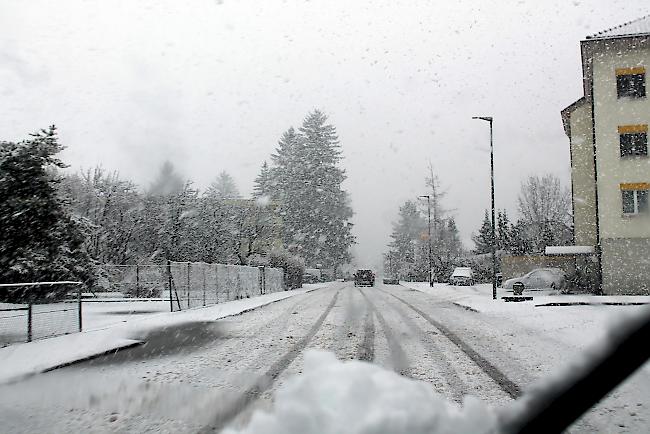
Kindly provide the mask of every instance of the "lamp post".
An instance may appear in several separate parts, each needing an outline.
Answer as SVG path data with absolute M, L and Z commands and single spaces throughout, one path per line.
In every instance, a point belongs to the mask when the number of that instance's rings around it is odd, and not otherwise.
M 493 269 L 492 284 L 493 299 L 497 300 L 496 287 L 496 276 L 497 272 L 496 255 L 495 221 L 495 202 L 494 179 L 494 167 L 493 144 L 493 118 L 485 116 L 476 116 L 471 118 L 481 120 L 488 122 L 490 127 L 490 157 L 491 179 L 491 235 L 492 239 L 491 252 Z
M 426 198 L 428 206 L 428 253 L 429 275 L 429 283 L 431 288 L 433 286 L 432 263 L 432 255 L 431 232 L 431 205 L 430 201 L 431 197 L 430 195 L 422 195 L 418 198 Z

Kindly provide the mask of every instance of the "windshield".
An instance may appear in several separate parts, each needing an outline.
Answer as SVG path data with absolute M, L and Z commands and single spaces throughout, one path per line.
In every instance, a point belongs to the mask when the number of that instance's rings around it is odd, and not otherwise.
M 506 431 L 506 420 L 530 417 L 525 403 L 537 400 L 548 385 L 568 385 L 604 354 L 615 356 L 628 320 L 644 314 L 650 303 L 650 167 L 648 152 L 650 45 L 648 0 L 437 2 L 418 0 L 195 0 L 189 3 L 170 0 L 5 0 L 0 3 L 0 385 L 0 432 L 145 432 L 410 433 Z M 549 415 L 541 432 L 650 432 L 650 371 L 641 346 L 627 361 L 640 369 L 605 369 L 607 391 L 570 398 L 571 416 Z

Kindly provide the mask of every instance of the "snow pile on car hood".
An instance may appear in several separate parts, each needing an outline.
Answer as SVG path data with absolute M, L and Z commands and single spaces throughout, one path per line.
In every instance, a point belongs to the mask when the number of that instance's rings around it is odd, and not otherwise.
M 477 398 L 467 397 L 461 406 L 451 403 L 433 391 L 429 383 L 409 379 L 375 365 L 358 361 L 339 362 L 332 353 L 311 349 L 305 355 L 304 374 L 289 379 L 276 393 L 272 412 L 256 411 L 248 425 L 240 430 L 228 429 L 225 433 L 306 434 L 351 433 L 377 434 L 384 433 L 470 433 L 475 434 L 496 432 L 497 415 Z

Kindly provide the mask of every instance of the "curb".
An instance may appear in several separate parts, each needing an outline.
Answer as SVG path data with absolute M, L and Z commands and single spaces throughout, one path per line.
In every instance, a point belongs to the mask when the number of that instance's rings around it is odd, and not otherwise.
M 541 304 L 534 305 L 537 307 L 550 307 L 573 306 L 632 306 L 649 305 L 650 302 L 577 302 L 552 302 Z

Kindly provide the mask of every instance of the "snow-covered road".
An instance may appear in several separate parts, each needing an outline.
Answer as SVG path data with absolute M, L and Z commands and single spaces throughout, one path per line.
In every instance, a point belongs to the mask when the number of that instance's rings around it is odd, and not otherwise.
M 508 317 L 471 311 L 442 297 L 397 286 L 379 286 L 372 288 L 355 288 L 349 283 L 339 283 L 329 287 L 293 297 L 240 315 L 216 321 L 184 324 L 154 332 L 145 337 L 145 345 L 0 387 L 0 418 L 3 432 L 210 432 L 230 424 L 239 426 L 245 423 L 255 409 L 269 407 L 274 391 L 290 377 L 301 372 L 305 349 L 320 348 L 334 352 L 339 359 L 358 359 L 372 362 L 412 378 L 429 382 L 435 390 L 450 400 L 458 402 L 467 394 L 475 395 L 496 408 L 507 404 L 533 382 L 566 366 L 570 359 L 579 356 L 581 349 L 529 327 L 519 327 Z M 573 428 L 578 432 L 644 432 L 648 425 L 650 377 L 646 367 Z

